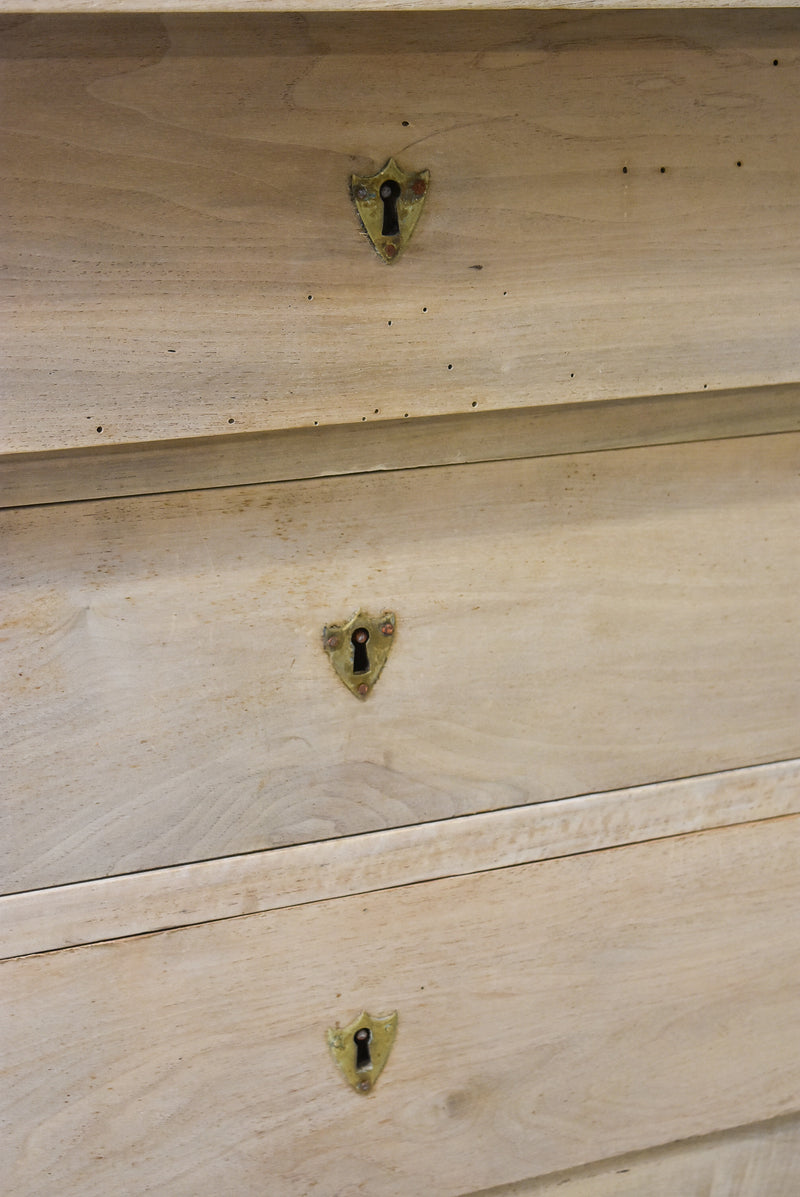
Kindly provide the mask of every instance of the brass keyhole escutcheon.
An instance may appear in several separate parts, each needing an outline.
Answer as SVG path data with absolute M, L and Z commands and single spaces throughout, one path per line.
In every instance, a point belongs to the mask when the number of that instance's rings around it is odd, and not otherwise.
M 327 1042 L 334 1062 L 348 1084 L 358 1093 L 367 1094 L 373 1089 L 387 1061 L 396 1037 L 398 1018 L 397 1012 L 382 1016 L 373 1016 L 363 1010 L 354 1021 L 344 1028 L 334 1027 L 327 1030 Z
M 385 664 L 396 637 L 396 615 L 392 612 L 385 612 L 376 618 L 363 611 L 358 611 L 347 623 L 327 625 L 323 632 L 323 645 L 337 674 L 351 692 L 361 700 L 365 700 L 371 693 Z
M 363 227 L 376 252 L 387 264 L 396 261 L 407 245 L 419 219 L 428 192 L 430 179 L 429 171 L 406 172 L 391 157 L 382 170 L 371 176 L 351 176 L 350 187 L 351 195 Z

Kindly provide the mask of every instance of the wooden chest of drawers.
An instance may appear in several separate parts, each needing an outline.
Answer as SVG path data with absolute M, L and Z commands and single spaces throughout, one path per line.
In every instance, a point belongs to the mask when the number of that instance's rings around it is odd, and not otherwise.
M 156 17 L 123 0 L 104 15 L 16 0 L 1 23 L 11 316 L 5 330 L 3 657 L 6 679 L 1 909 L 6 1027 L 2 1044 L 13 1194 L 273 1195 L 660 1194 L 792 1197 L 800 1182 L 798 982 L 800 763 L 798 264 L 797 260 L 798 16 L 794 11 L 434 12 L 200 12 L 178 2 Z M 408 248 L 389 266 L 371 250 L 348 195 L 349 176 L 377 171 L 388 158 L 431 175 L 423 212 Z M 341 685 L 324 650 L 323 630 L 361 611 L 397 616 L 390 657 L 365 702 Z M 336 1069 L 325 1037 L 364 1012 L 398 1015 L 397 1041 L 374 1089 L 354 1093 Z

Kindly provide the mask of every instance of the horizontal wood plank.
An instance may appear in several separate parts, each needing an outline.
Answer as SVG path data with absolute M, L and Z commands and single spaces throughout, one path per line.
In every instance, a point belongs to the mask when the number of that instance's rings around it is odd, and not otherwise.
M 56 885 L 781 760 L 800 757 L 799 520 L 800 434 L 753 438 L 21 509 L 3 512 L 3 765 L 6 787 L 0 844 L 5 892 Z M 373 695 L 359 703 L 337 679 L 321 646 L 322 628 L 362 608 L 398 613 L 397 643 Z
M 600 400 L 796 383 L 800 302 L 796 148 L 800 124 L 800 13 L 771 12 L 521 12 L 162 15 L 85 17 L 5 16 L 2 42 L 6 299 L 11 313 L 3 323 L 4 451 L 17 452 L 180 439 Z M 392 153 L 406 167 L 431 169 L 430 196 L 407 255 L 388 268 L 366 243 L 348 195 L 350 173 L 376 171 Z
M 10 957 L 277 909 L 343 896 L 522 864 L 705 829 L 800 813 L 800 760 L 759 767 L 452 819 L 349 837 L 0 897 L 0 957 Z
M 800 818 L 794 817 L 435 882 L 13 961 L 0 965 L 5 1066 L 0 1111 L 9 1115 L 4 1180 L 17 1197 L 103 1197 L 122 1190 L 129 1197 L 155 1191 L 173 1197 L 262 1197 L 266 1190 L 287 1197 L 367 1192 L 373 1197 L 448 1197 L 797 1111 L 800 1105 L 800 1044 L 796 997 L 800 976 Z M 349 1022 L 362 1009 L 400 1014 L 397 1043 L 374 1092 L 365 1098 L 346 1087 L 327 1053 L 325 1028 Z
M 473 1193 L 471 1197 L 635 1197 L 727 1197 L 790 1197 L 800 1190 L 800 1118 L 792 1116 L 687 1141 L 672 1144 L 578 1169 Z
M 304 13 L 353 11 L 366 12 L 422 12 L 521 9 L 603 10 L 692 8 L 725 9 L 730 8 L 730 0 L 557 0 L 504 0 L 158 0 L 157 11 L 168 13 L 248 13 L 291 12 Z M 50 13 L 94 14 L 101 13 L 153 13 L 156 0 L 4 0 L 3 11 L 11 13 L 33 14 Z M 792 6 L 792 0 L 737 0 L 736 8 L 780 8 Z
M 0 456 L 0 507 L 166 492 L 481 461 L 500 460 L 800 430 L 800 384 L 796 385 L 688 395 L 651 397 L 591 404 L 563 404 L 550 407 L 348 425 L 335 425 L 252 434 Z

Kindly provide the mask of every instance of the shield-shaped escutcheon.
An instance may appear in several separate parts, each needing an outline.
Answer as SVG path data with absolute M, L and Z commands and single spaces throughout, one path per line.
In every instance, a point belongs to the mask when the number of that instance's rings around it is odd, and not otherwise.
M 395 262 L 407 245 L 420 217 L 429 188 L 430 174 L 428 170 L 407 173 L 391 157 L 382 170 L 371 176 L 351 175 L 351 195 L 363 227 L 377 253 L 387 263 Z
M 323 644 L 335 671 L 351 693 L 362 701 L 371 694 L 385 664 L 394 641 L 397 622 L 395 613 L 386 611 L 376 618 L 361 609 L 345 623 L 327 625 L 323 630 Z
M 357 1093 L 367 1094 L 372 1090 L 387 1061 L 396 1036 L 398 1017 L 397 1012 L 382 1016 L 373 1016 L 363 1010 L 348 1026 L 330 1028 L 327 1032 L 327 1042 L 335 1064 L 345 1079 Z

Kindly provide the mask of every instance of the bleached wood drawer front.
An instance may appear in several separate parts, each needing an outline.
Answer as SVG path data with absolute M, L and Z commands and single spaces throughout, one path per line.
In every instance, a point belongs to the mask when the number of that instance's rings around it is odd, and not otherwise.
M 796 10 L 750 12 L 223 14 L 7 18 L 0 50 L 9 161 L 3 191 L 9 219 L 6 254 L 13 318 L 3 326 L 7 407 L 5 451 L 35 451 L 453 413 L 797 381 L 797 328 L 800 321 L 796 221 L 800 19 Z M 431 189 L 410 250 L 389 268 L 364 239 L 348 195 L 350 174 L 378 171 L 392 154 L 408 169 L 430 169 Z
M 800 12 L 372 12 L 334 13 L 189 13 L 201 0 L 165 0 L 178 13 L 123 13 L 146 0 L 104 0 L 115 13 L 19 15 L 39 0 L 8 0 L 1 17 L 4 285 L 12 310 L 2 329 L 0 660 L 2 685 L 0 844 L 3 1184 L 14 1197 L 439 1197 L 573 1194 L 588 1197 L 709 1197 L 708 1155 L 722 1144 L 733 1172 L 714 1173 L 714 1197 L 797 1197 L 800 1165 L 746 1156 L 748 1125 L 764 1151 L 798 1141 L 800 848 L 800 275 L 797 250 Z M 410 246 L 390 265 L 377 257 L 357 220 L 350 175 L 372 175 L 391 157 L 430 182 Z M 323 642 L 358 611 L 395 617 L 387 666 L 363 702 L 336 677 Z M 325 1032 L 367 1011 L 400 1019 L 389 1064 L 368 1094 L 349 1089 L 329 1055 Z M 273 0 L 288 8 L 336 0 Z
M 9 511 L 1 517 L 7 541 L 5 762 L 9 786 L 2 839 L 6 890 L 20 890 L 800 756 L 799 572 L 797 505 L 800 436 L 787 435 Z M 397 612 L 396 644 L 368 701 L 355 700 L 336 677 L 322 647 L 322 627 L 361 608 Z
M 4 1180 L 15 1197 L 103 1197 L 157 1192 L 168 1197 L 307 1197 L 456 1195 L 798 1110 L 800 1083 L 797 1009 L 800 913 L 799 817 L 792 817 L 381 892 L 8 962 L 1 966 L 5 1018 L 13 1001 L 0 1102 L 11 1115 Z M 398 1035 L 386 1068 L 368 1097 L 345 1085 L 327 1052 L 326 1028 L 349 1022 L 364 1007 L 377 1014 L 398 1011 Z M 737 1197 L 765 1197 L 743 1181 Z

